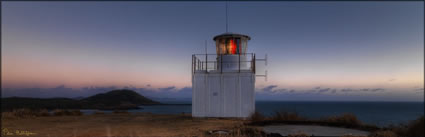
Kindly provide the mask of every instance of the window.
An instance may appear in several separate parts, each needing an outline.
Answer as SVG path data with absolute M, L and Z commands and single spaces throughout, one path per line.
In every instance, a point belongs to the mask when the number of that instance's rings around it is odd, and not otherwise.
M 242 45 L 241 41 L 242 42 L 240 38 L 224 38 L 220 39 L 216 42 L 217 54 L 238 54 L 243 53 L 240 51 L 243 51 Z

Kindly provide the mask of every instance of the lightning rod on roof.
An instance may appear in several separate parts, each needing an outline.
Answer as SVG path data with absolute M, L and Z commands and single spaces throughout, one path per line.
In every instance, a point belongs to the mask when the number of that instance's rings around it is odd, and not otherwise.
M 226 12 L 226 32 L 228 32 L 228 11 L 227 0 L 225 4 Z

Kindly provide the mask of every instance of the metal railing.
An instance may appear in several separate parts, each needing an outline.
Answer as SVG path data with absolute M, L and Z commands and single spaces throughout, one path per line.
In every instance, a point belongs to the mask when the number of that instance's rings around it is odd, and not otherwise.
M 255 73 L 255 54 L 253 53 L 246 53 L 244 54 L 235 54 L 230 56 L 239 56 L 238 57 L 237 61 L 223 61 L 224 56 L 228 56 L 230 55 L 224 54 L 193 54 L 192 57 L 192 74 L 195 73 L 199 72 L 206 73 L 212 72 L 219 73 L 224 73 L 229 71 L 223 71 L 223 65 L 229 65 L 238 67 L 231 72 L 233 72 L 237 71 L 238 72 L 251 72 Z

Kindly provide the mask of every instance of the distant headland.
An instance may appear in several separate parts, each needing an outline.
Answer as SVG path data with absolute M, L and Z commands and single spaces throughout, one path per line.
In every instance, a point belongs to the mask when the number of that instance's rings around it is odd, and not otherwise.
M 38 98 L 18 97 L 14 97 L 2 98 L 1 102 L 2 106 L 2 111 L 22 108 L 35 109 L 89 109 L 112 110 L 119 110 L 136 109 L 140 109 L 139 105 L 157 105 L 162 103 L 150 99 L 141 95 L 134 91 L 125 89 L 118 90 L 114 90 L 104 93 L 97 94 L 89 97 L 76 99 L 70 98 L 44 98 L 46 99 Z

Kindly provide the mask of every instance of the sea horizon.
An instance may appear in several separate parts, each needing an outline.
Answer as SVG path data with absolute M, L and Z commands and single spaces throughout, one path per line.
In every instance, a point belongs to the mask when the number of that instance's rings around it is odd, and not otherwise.
M 294 101 L 256 101 L 256 111 L 270 116 L 279 111 L 297 113 L 299 116 L 311 119 L 318 119 L 346 114 L 353 114 L 361 121 L 367 124 L 377 125 L 378 126 L 383 127 L 392 125 L 405 124 L 424 115 L 424 102 L 382 102 L 374 101 L 376 102 L 346 101 Z M 190 101 L 172 101 L 170 102 L 161 102 L 166 103 L 170 105 L 142 105 L 140 109 L 126 110 L 131 113 L 146 112 L 156 114 L 173 114 L 192 113 L 192 106 Z M 93 109 L 89 110 L 82 110 L 82 112 L 86 114 L 91 114 L 98 110 Z M 103 111 L 103 112 L 112 113 L 112 110 Z

